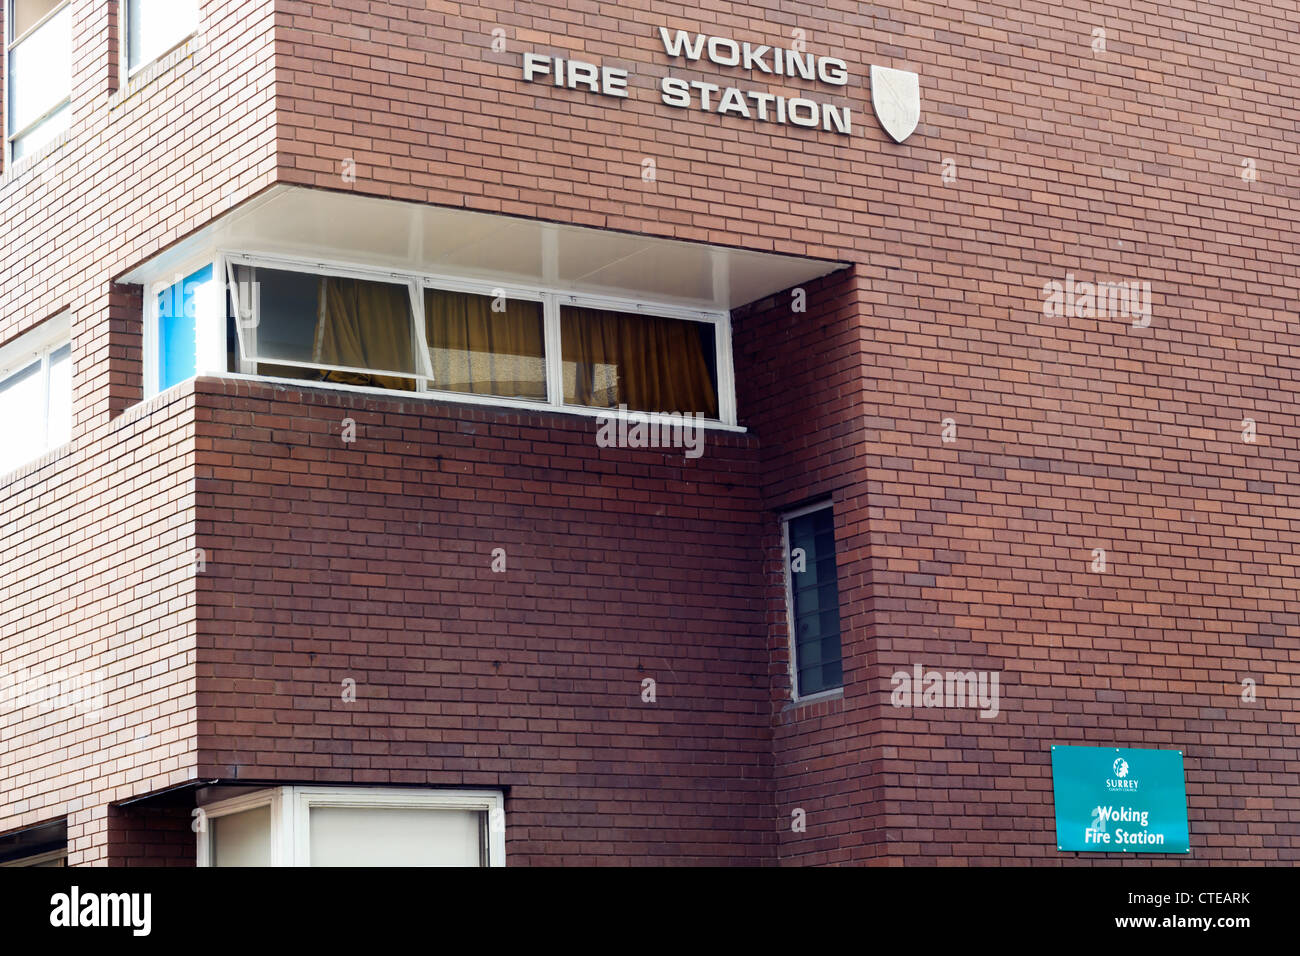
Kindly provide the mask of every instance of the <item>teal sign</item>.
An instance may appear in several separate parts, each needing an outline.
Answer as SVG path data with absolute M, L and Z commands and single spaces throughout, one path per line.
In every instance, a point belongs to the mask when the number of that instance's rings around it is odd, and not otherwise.
M 1182 751 L 1060 746 L 1052 746 L 1052 766 L 1058 851 L 1161 853 L 1190 853 Z

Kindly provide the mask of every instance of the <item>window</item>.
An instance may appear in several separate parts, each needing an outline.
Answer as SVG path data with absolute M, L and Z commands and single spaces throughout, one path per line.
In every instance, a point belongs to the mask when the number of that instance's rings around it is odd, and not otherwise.
M 402 390 L 415 390 L 417 379 L 429 377 L 415 322 L 415 285 L 409 281 L 395 282 L 283 269 L 233 266 L 232 300 L 243 369 L 264 374 Z
M 123 4 L 126 20 L 124 33 L 126 37 L 125 50 L 127 76 L 167 54 L 197 32 L 199 19 L 199 0 L 126 0 Z
M 211 818 L 211 850 L 210 865 L 215 867 L 270 866 L 272 861 L 272 825 L 271 808 L 270 803 L 248 809 Z
M 547 397 L 543 303 L 536 301 L 499 299 L 484 295 L 430 288 L 425 290 L 426 333 L 432 368 L 432 380 L 440 390 L 542 401 Z
M 157 296 L 156 345 L 157 366 L 154 391 L 161 391 L 195 375 L 199 366 L 198 351 L 199 342 L 198 335 L 200 311 L 212 289 L 213 269 L 210 265 L 163 289 Z
M 791 667 L 794 698 L 800 699 L 842 687 L 841 645 L 833 514 L 829 502 L 791 513 L 785 520 L 787 600 L 791 634 Z
M 34 826 L 0 837 L 0 867 L 29 868 L 67 867 L 67 833 L 66 818 Z
M 51 868 L 67 866 L 67 849 L 62 849 L 27 857 L 4 862 L 0 862 L 0 867 L 29 868 Z
M 6 12 L 7 116 L 6 139 L 9 159 L 15 161 L 35 153 L 69 128 L 72 79 L 72 13 L 69 0 L 9 0 Z
M 0 351 L 0 474 L 11 471 L 71 440 L 71 350 L 68 338 L 68 318 L 62 316 L 25 335 Z
M 713 325 L 657 316 L 566 306 L 561 309 L 561 335 L 564 369 L 564 400 L 567 404 L 605 408 L 625 406 L 632 411 L 700 413 L 711 419 L 718 416 L 715 331 Z
M 227 300 L 228 367 L 245 373 L 407 391 L 442 393 L 461 400 L 542 406 L 594 414 L 613 408 L 645 413 L 697 414 L 706 419 L 734 425 L 729 316 L 534 289 L 499 289 L 464 280 L 322 266 L 245 256 L 222 256 L 220 265 L 230 290 Z
M 301 786 L 263 790 L 203 806 L 205 825 L 198 834 L 199 866 L 499 866 L 504 864 L 504 815 L 502 795 L 492 791 L 442 791 Z

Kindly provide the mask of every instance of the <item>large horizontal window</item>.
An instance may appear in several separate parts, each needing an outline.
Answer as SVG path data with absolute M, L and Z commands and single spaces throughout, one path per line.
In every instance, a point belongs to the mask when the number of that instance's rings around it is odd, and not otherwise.
M 305 786 L 265 789 L 203 806 L 198 838 L 199 866 L 230 867 L 248 866 L 387 867 L 428 866 L 471 867 L 503 865 L 505 820 L 502 796 L 497 792 L 408 790 Z
M 480 402 L 535 405 L 586 412 L 615 409 L 644 413 L 697 414 L 706 419 L 735 424 L 730 379 L 730 340 L 728 316 L 540 290 L 495 289 L 479 283 L 363 270 L 334 271 L 280 260 L 226 257 L 229 368 L 246 373 L 367 387 L 433 393 Z
M 9 0 L 6 12 L 6 138 L 10 159 L 15 161 L 35 153 L 69 128 L 72 79 L 72 10 L 68 0 Z
M 67 336 L 68 318 L 60 317 L 24 336 L 0 352 L 0 474 L 21 466 L 69 440 L 71 435 L 71 349 Z

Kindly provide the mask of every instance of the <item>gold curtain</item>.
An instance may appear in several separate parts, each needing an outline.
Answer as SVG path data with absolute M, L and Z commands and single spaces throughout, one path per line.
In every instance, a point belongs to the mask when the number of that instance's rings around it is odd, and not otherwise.
M 415 371 L 409 291 L 405 285 L 326 276 L 320 279 L 313 361 L 323 364 L 397 371 Z M 322 376 L 324 381 L 414 391 L 414 380 L 386 375 L 336 371 L 325 371 Z
M 490 296 L 431 289 L 425 291 L 426 332 L 434 378 L 432 387 L 436 389 L 497 396 L 542 400 L 546 399 L 543 321 L 540 302 L 506 300 L 504 311 L 494 313 Z
M 700 412 L 713 419 L 718 416 L 717 396 L 699 322 L 586 308 L 563 307 L 561 317 L 566 403 L 594 407 L 616 407 L 623 403 L 631 410 L 673 413 Z

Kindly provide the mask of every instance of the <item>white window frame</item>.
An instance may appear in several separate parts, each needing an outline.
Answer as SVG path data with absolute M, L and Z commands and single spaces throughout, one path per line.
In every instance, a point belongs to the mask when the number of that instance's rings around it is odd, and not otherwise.
M 57 16 L 71 4 L 72 0 L 63 0 L 20 36 L 16 37 L 12 35 L 14 23 L 12 0 L 4 0 L 5 34 L 3 72 L 0 76 L 0 88 L 3 92 L 4 132 L 4 157 L 6 168 L 13 162 L 13 143 L 35 129 L 62 109 L 71 105 L 71 92 L 73 77 L 69 77 L 69 97 L 59 102 L 20 130 L 10 130 L 12 100 L 10 67 L 13 51 L 18 45 Z
M 810 695 L 799 694 L 797 632 L 793 594 L 792 561 L 789 526 L 791 521 L 822 510 L 833 509 L 834 500 L 829 499 L 785 512 L 781 514 L 783 562 L 788 642 L 788 671 L 790 683 L 790 699 L 795 702 L 805 703 L 834 698 L 842 696 L 844 688 L 843 669 L 843 635 L 841 630 L 841 682 L 838 687 L 828 688 Z M 838 575 L 838 545 L 837 541 L 836 567 Z
M 330 387 L 380 394 L 418 395 L 441 401 L 556 412 L 589 417 L 618 416 L 618 410 L 565 404 L 563 400 L 563 373 L 560 334 L 560 309 L 567 305 L 713 324 L 717 378 L 718 419 L 703 421 L 706 428 L 738 431 L 734 371 L 730 312 L 694 309 L 675 304 L 579 292 L 551 287 L 495 283 L 465 276 L 389 269 L 343 262 L 248 251 L 219 250 L 216 274 L 224 276 L 227 294 L 234 294 L 233 266 L 248 266 L 392 283 L 409 282 L 419 358 L 424 375 L 381 372 L 416 379 L 416 391 L 412 392 L 315 382 L 307 383 L 312 387 Z M 542 302 L 547 371 L 547 399 L 543 401 L 439 390 L 433 378 L 426 344 L 423 290 L 427 287 L 494 297 L 504 293 L 506 298 Z M 304 381 L 254 375 L 255 363 L 244 361 L 241 341 L 241 375 L 301 386 Z M 673 421 L 669 414 L 629 410 L 627 417 L 648 421 Z M 268 363 L 329 370 L 341 367 L 261 359 Z M 366 374 L 376 374 L 375 369 L 345 369 Z M 254 330 L 261 319 L 254 314 Z
M 119 0 L 119 53 L 121 76 L 126 78 L 125 82 L 129 83 L 134 77 L 154 64 L 165 58 L 199 34 L 202 20 L 202 1 L 198 5 L 195 28 L 152 59 L 143 61 L 133 70 L 130 66 L 130 0 Z
M 504 795 L 500 792 L 488 790 L 424 790 L 393 788 L 343 787 L 307 785 L 275 787 L 201 806 L 206 819 L 197 836 L 197 867 L 212 867 L 211 820 L 268 805 L 271 811 L 271 866 L 310 866 L 310 810 L 315 807 L 447 810 L 470 810 L 484 812 L 487 817 L 486 837 L 487 867 L 502 867 L 506 862 Z
M 207 299 L 200 298 L 197 303 L 195 338 L 196 358 L 195 375 L 226 372 L 226 303 L 224 298 L 225 282 L 224 275 L 218 271 L 219 264 L 210 253 L 187 261 L 168 278 L 152 282 L 144 289 L 143 318 L 143 363 L 144 395 L 147 400 L 160 393 L 160 379 L 159 296 L 177 283 L 181 283 L 207 266 L 212 266 L 213 295 Z
M 50 359 L 53 353 L 71 344 L 70 325 L 70 313 L 63 312 L 42 323 L 0 349 L 0 385 L 13 375 L 24 370 L 39 360 L 44 405 L 40 412 L 45 424 L 45 438 L 41 451 L 30 459 L 0 473 L 6 473 L 19 469 L 66 443 L 52 444 L 49 437 L 50 386 L 49 371 Z M 75 377 L 72 387 L 75 395 Z

